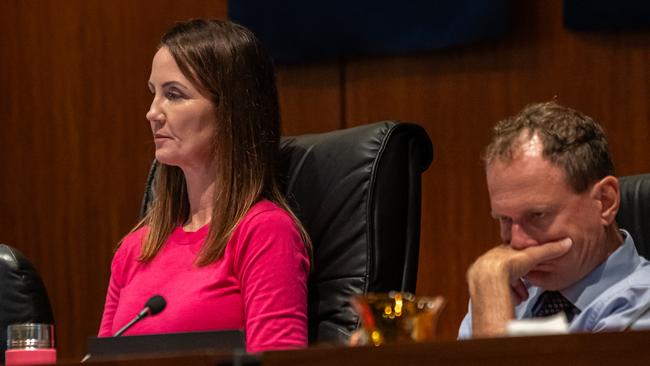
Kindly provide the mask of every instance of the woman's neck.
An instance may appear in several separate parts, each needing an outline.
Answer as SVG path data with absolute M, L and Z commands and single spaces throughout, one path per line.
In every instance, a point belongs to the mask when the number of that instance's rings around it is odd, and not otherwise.
M 212 213 L 214 205 L 215 183 L 215 175 L 211 170 L 205 169 L 192 170 L 188 169 L 183 171 L 185 176 L 189 206 L 190 206 L 188 220 L 182 225 L 186 231 L 196 231 L 211 221 Z

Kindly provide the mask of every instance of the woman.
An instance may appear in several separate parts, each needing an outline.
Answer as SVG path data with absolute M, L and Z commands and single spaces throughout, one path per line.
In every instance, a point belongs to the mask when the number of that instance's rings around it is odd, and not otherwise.
M 111 336 L 139 312 L 149 297 L 158 293 L 166 299 L 168 305 L 164 311 L 133 326 L 125 335 L 245 328 L 248 352 L 305 346 L 307 342 L 307 278 L 309 270 L 309 242 L 304 230 L 289 208 L 279 189 L 274 175 L 279 143 L 279 112 L 273 67 L 254 35 L 243 27 L 226 21 L 212 20 L 192 20 L 175 26 L 165 34 L 153 59 L 149 87 L 154 97 L 147 116 L 153 132 L 156 158 L 160 165 L 156 173 L 155 198 L 146 217 L 121 243 L 114 256 L 110 281 L 99 336 Z

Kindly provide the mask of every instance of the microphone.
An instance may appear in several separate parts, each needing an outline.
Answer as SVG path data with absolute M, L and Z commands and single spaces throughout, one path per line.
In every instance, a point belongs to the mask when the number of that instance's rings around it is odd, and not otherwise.
M 113 337 L 119 337 L 127 330 L 136 323 L 146 317 L 152 315 L 156 315 L 162 311 L 166 306 L 166 300 L 160 295 L 154 295 L 146 302 L 144 307 L 136 316 L 136 317 L 123 327 L 114 334 Z M 84 363 L 91 358 L 91 354 L 87 353 L 80 362 Z
M 154 295 L 146 302 L 143 309 L 128 323 L 114 334 L 113 337 L 119 337 L 127 330 L 135 324 L 144 318 L 151 315 L 156 315 L 162 311 L 166 306 L 166 300 L 162 296 L 158 295 Z

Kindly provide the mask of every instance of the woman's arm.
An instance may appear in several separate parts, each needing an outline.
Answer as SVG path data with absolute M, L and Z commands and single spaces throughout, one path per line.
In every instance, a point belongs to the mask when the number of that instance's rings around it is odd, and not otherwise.
M 241 286 L 243 302 L 247 348 L 249 352 L 255 352 L 272 349 L 281 349 L 303 347 L 307 345 L 307 282 L 309 270 L 309 260 L 305 246 L 293 222 L 285 212 L 278 210 L 262 212 L 246 223 L 242 223 L 242 230 L 232 238 L 238 240 L 236 266 Z
M 128 235 L 117 250 L 111 263 L 111 274 L 107 291 L 106 299 L 98 336 L 101 337 L 109 337 L 113 335 L 113 321 L 120 299 L 120 294 L 124 284 L 124 277 L 125 269 L 128 259 L 128 253 L 133 245 L 140 243 L 142 236 L 141 230 Z

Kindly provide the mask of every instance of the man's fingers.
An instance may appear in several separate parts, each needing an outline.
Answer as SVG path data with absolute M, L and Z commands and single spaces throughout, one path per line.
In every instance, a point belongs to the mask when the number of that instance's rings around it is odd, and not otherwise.
M 532 257 L 535 263 L 538 263 L 556 258 L 557 258 L 567 253 L 570 249 L 573 243 L 570 238 L 566 238 L 561 240 L 553 242 L 548 242 L 541 245 L 533 246 L 527 248 L 523 250 L 528 256 Z
M 570 237 L 553 242 L 549 242 L 539 245 L 531 246 L 521 250 L 516 250 L 507 245 L 498 246 L 492 249 L 477 259 L 468 271 L 468 277 L 475 276 L 484 280 L 487 276 L 498 277 L 503 276 L 509 281 L 513 281 L 524 276 L 534 267 L 538 264 L 561 256 L 565 254 L 570 250 L 572 243 Z
M 514 283 L 512 284 L 511 285 L 513 301 L 513 305 L 516 306 L 520 304 L 520 303 L 528 298 L 529 294 L 527 289 L 521 279 L 516 279 Z
M 539 245 L 528 247 L 524 249 L 516 251 L 518 255 L 516 256 L 509 267 L 509 276 L 511 280 L 524 276 L 534 267 L 538 264 L 561 256 L 567 253 L 570 249 L 572 245 L 572 241 L 569 237 L 561 240 L 553 242 L 549 242 Z

